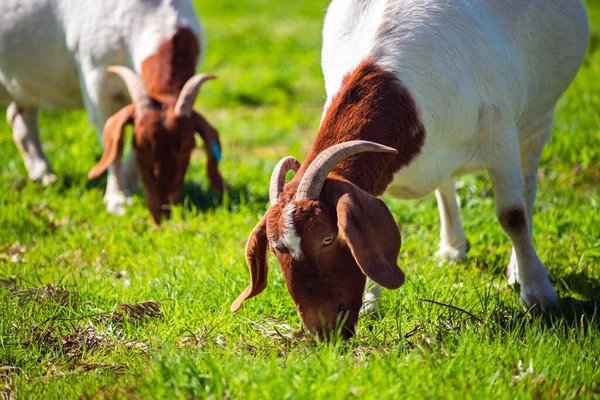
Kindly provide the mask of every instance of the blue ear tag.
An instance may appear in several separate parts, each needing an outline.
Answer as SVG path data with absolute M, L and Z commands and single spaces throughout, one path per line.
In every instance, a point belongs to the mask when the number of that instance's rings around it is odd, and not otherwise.
M 212 144 L 212 150 L 214 159 L 218 162 L 221 160 L 222 156 L 221 150 L 219 144 L 215 141 L 213 141 Z

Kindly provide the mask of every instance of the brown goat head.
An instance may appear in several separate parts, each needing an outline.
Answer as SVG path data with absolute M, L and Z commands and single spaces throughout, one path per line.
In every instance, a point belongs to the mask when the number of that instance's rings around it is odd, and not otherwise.
M 89 179 L 94 179 L 104 172 L 116 159 L 121 157 L 123 148 L 125 125 L 133 125 L 133 137 L 132 144 L 138 169 L 146 195 L 148 207 L 156 223 L 160 223 L 161 218 L 170 216 L 170 205 L 178 202 L 185 175 L 195 143 L 196 132 L 204 141 L 208 162 L 208 176 L 214 190 L 223 192 L 223 181 L 217 166 L 221 156 L 221 145 L 217 131 L 197 112 L 192 109 L 202 83 L 216 76 L 202 74 L 194 76 L 188 80 L 178 96 L 150 96 L 141 78 L 131 69 L 119 66 L 107 68 L 109 72 L 119 75 L 126 84 L 133 102 L 116 113 L 107 120 L 103 134 L 104 153 L 98 163 L 88 174 Z
M 396 263 L 401 243 L 400 232 L 391 213 L 383 201 L 359 188 L 352 183 L 330 172 L 336 164 L 349 157 L 362 152 L 377 152 L 396 153 L 395 149 L 368 141 L 352 141 L 335 145 L 324 151 L 303 169 L 294 157 L 285 157 L 275 168 L 271 180 L 269 209 L 254 229 L 247 243 L 246 256 L 252 282 L 231 306 L 231 311 L 237 311 L 244 301 L 259 294 L 267 286 L 267 247 L 274 253 L 280 264 L 287 287 L 303 323 L 312 334 L 326 336 L 338 328 L 344 337 L 353 335 L 361 306 L 366 277 L 389 289 L 396 289 L 404 283 L 404 275 Z M 290 169 L 300 171 L 292 182 L 284 186 L 285 176 Z

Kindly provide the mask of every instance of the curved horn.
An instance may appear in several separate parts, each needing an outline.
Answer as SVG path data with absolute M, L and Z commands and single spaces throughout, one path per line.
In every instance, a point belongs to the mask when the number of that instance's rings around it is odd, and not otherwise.
M 209 80 L 216 79 L 216 75 L 204 74 L 199 74 L 190 78 L 186 83 L 181 91 L 174 109 L 175 114 L 181 114 L 186 116 L 190 116 L 193 110 L 193 105 L 200 89 L 203 83 Z
M 351 156 L 364 152 L 398 153 L 396 149 L 373 142 L 360 140 L 340 143 L 325 150 L 315 158 L 308 168 L 301 181 L 296 194 L 296 200 L 307 199 L 318 200 L 325 181 L 332 168 L 338 163 Z
M 295 157 L 291 156 L 287 156 L 278 162 L 272 173 L 270 181 L 269 197 L 271 206 L 275 205 L 279 200 L 279 199 L 284 187 L 286 174 L 290 169 L 296 172 L 300 167 L 300 163 Z
M 121 66 L 111 66 L 107 68 L 108 72 L 119 75 L 126 85 L 133 103 L 135 106 L 138 114 L 150 108 L 151 108 L 152 102 L 143 82 L 137 73 L 127 67 Z

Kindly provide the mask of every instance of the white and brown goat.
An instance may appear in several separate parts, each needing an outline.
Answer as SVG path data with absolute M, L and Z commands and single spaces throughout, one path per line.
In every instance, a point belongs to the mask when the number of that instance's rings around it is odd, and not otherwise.
M 206 42 L 200 21 L 189 0 L 55 0 L 3 0 L 0 4 L 0 104 L 8 105 L 8 121 L 12 125 L 14 140 L 23 157 L 30 179 L 50 183 L 56 180 L 39 140 L 37 115 L 40 108 L 63 109 L 85 108 L 91 122 L 102 136 L 104 152 L 100 161 L 88 174 L 92 179 L 109 169 L 105 200 L 107 211 L 121 215 L 127 200 L 126 192 L 135 189 L 140 175 L 146 194 L 148 207 L 156 221 L 169 213 L 168 205 L 177 201 L 195 142 L 195 131 L 203 138 L 208 159 L 208 175 L 214 189 L 222 192 L 223 184 L 218 168 L 221 150 L 217 131 L 192 107 L 202 83 L 214 76 L 194 75 L 198 61 L 204 56 Z M 133 125 L 133 149 L 123 171 L 121 167 L 124 127 L 129 124 Z
M 547 270 L 534 249 L 531 233 L 537 170 L 544 145 L 550 139 L 555 103 L 573 80 L 583 61 L 588 35 L 587 18 L 580 0 L 334 0 L 329 7 L 325 21 L 322 60 L 327 96 L 321 125 L 312 149 L 302 164 L 287 156 L 276 167 L 271 180 L 270 207 L 251 234 L 245 251 L 252 282 L 230 307 L 238 311 L 244 301 L 259 294 L 267 285 L 266 251 L 270 248 L 279 261 L 288 289 L 305 326 L 313 333 L 331 332 L 342 319 L 344 336 L 352 335 L 361 307 L 366 278 L 392 290 L 401 286 L 406 278 L 396 263 L 402 239 L 393 216 L 379 196 L 386 191 L 399 198 L 414 200 L 436 190 L 441 219 L 440 256 L 458 259 L 466 258 L 467 242 L 460 219 L 453 178 L 476 169 L 487 169 L 494 187 L 496 216 L 513 244 L 513 256 L 507 271 L 510 282 L 520 281 L 522 305 L 547 310 L 557 304 L 558 297 Z M 286 172 L 291 169 L 297 171 L 292 181 L 284 186 Z M 366 296 L 378 297 L 377 289 Z

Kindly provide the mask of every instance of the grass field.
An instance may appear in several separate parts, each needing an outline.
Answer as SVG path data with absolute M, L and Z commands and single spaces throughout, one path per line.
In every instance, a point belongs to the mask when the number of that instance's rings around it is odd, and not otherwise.
M 85 177 L 101 153 L 97 137 L 84 112 L 48 112 L 41 115 L 41 136 L 60 181 L 47 189 L 30 182 L 3 117 L 0 128 L 0 399 L 25 398 L 299 398 L 303 399 L 392 398 L 600 398 L 600 106 L 600 4 L 588 0 L 592 31 L 589 53 L 581 73 L 559 105 L 553 139 L 543 156 L 533 237 L 539 253 L 553 275 L 566 307 L 554 317 L 533 317 L 520 309 L 517 290 L 507 286 L 504 271 L 510 257 L 510 243 L 495 220 L 490 182 L 484 174 L 465 177 L 459 192 L 466 232 L 471 244 L 470 261 L 462 265 L 440 265 L 433 255 L 437 248 L 439 222 L 434 196 L 408 203 L 384 197 L 402 230 L 403 242 L 399 263 L 407 275 L 407 283 L 397 291 L 384 291 L 381 319 L 360 320 L 356 339 L 318 344 L 298 334 L 300 323 L 275 259 L 270 257 L 271 274 L 268 289 L 233 315 L 228 307 L 249 280 L 243 252 L 245 239 L 268 206 L 268 180 L 275 163 L 288 153 L 303 160 L 318 126 L 324 94 L 320 65 L 320 31 L 327 1 L 218 0 L 196 2 L 211 41 L 204 70 L 220 74 L 220 79 L 205 86 L 196 105 L 221 132 L 224 154 L 221 170 L 232 189 L 223 199 L 209 191 L 203 154 L 196 152 L 186 178 L 183 203 L 175 208 L 173 220 L 155 229 L 139 193 L 123 218 L 107 216 L 102 201 L 105 179 L 89 183 Z M 475 315 L 426 302 L 420 298 L 451 304 Z

